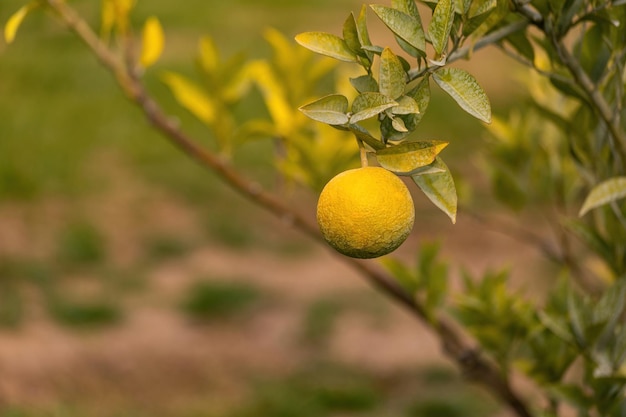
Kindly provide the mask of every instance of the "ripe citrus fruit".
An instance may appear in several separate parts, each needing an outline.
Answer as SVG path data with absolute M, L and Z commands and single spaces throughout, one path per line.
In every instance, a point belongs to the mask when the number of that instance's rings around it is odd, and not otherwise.
M 317 220 L 324 239 L 341 254 L 357 258 L 375 258 L 392 252 L 404 242 L 410 233 L 414 223 L 415 210 L 412 198 L 405 184 L 394 174 L 384 168 L 376 167 L 363 167 L 342 172 L 329 181 L 321 192 L 317 208 Z

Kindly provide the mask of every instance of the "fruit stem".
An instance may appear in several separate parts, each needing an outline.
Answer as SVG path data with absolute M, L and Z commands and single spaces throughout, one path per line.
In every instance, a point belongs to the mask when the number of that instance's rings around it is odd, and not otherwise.
M 359 146 L 360 153 L 361 167 L 366 167 L 369 165 L 367 156 L 367 152 L 365 148 L 364 144 L 362 140 L 357 138 L 357 142 Z

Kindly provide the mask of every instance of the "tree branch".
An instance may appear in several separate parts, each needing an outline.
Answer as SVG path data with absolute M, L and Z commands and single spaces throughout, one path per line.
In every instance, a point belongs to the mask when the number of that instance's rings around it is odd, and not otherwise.
M 494 31 L 471 44 L 454 51 L 447 57 L 446 64 L 454 62 L 458 60 L 467 58 L 472 52 L 477 51 L 485 47 L 496 43 L 510 35 L 526 28 L 530 22 L 523 20 L 512 23 L 499 29 Z M 409 81 L 412 81 L 420 77 L 427 72 L 440 67 L 441 66 L 434 66 L 436 67 L 416 68 L 408 71 Z
M 586 95 L 593 106 L 597 114 L 606 126 L 616 145 L 615 148 L 619 155 L 622 163 L 626 163 L 626 133 L 622 128 L 619 122 L 619 118 L 614 117 L 613 111 L 600 91 L 587 74 L 580 64 L 578 60 L 575 59 L 567 48 L 561 37 L 557 37 L 549 21 L 544 20 L 540 13 L 521 0 L 512 0 L 513 5 L 518 13 L 525 17 L 534 25 L 544 33 L 555 49 L 561 62 L 567 69 L 572 76 L 574 80 Z
M 518 242 L 531 246 L 538 250 L 547 259 L 559 265 L 567 267 L 571 272 L 573 277 L 580 286 L 588 293 L 593 295 L 597 295 L 601 294 L 605 287 L 599 282 L 590 277 L 580 264 L 578 259 L 570 253 L 569 246 L 564 234 L 558 234 L 561 251 L 557 250 L 547 239 L 533 232 L 509 222 L 505 222 L 492 217 L 487 217 L 475 212 L 467 210 L 467 214 L 477 222 L 493 232 L 497 232 Z
M 231 187 L 253 202 L 285 220 L 306 235 L 318 242 L 324 242 L 315 224 L 272 194 L 263 190 L 260 184 L 245 178 L 223 159 L 201 147 L 172 121 L 148 93 L 136 72 L 132 70 L 133 65 L 124 66 L 73 9 L 61 0 L 46 0 L 49 7 L 54 10 L 63 23 L 83 41 L 105 67 L 113 73 L 130 100 L 140 107 L 148 121 L 182 152 L 203 166 L 214 172 Z M 485 386 L 495 395 L 507 404 L 521 417 L 528 417 L 532 416 L 524 401 L 497 367 L 469 343 L 467 339 L 455 326 L 451 320 L 445 317 L 429 318 L 423 306 L 410 294 L 403 289 L 394 278 L 376 268 L 372 263 L 342 256 L 341 259 L 363 275 L 370 283 L 404 307 L 422 322 L 431 326 L 441 340 L 444 352 L 459 366 L 467 377 Z

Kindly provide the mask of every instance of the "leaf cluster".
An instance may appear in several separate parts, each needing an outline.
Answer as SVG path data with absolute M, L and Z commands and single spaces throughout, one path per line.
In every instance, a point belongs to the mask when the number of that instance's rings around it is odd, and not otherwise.
M 359 65 L 365 73 L 349 80 L 358 94 L 352 101 L 340 94 L 325 96 L 299 108 L 304 114 L 315 120 L 353 133 L 362 151 L 373 155 L 381 166 L 399 175 L 409 176 L 431 201 L 455 222 L 457 207 L 456 189 L 449 169 L 437 154 L 448 143 L 437 140 L 416 140 L 408 137 L 416 131 L 429 105 L 431 81 L 454 99 L 463 110 L 485 123 L 491 122 L 491 107 L 487 96 L 474 77 L 465 70 L 448 66 L 448 57 L 453 56 L 469 38 L 497 9 L 497 2 L 443 0 L 428 3 L 433 14 L 427 28 L 423 24 L 419 9 L 413 0 L 393 0 L 390 7 L 376 4 L 362 7 L 358 15 L 350 14 L 344 22 L 342 36 L 321 32 L 305 32 L 296 36 L 296 42 L 313 51 L 343 61 Z M 401 51 L 397 53 L 388 46 L 380 46 L 373 43 L 368 32 L 367 11 L 372 11 L 392 33 Z M 373 134 L 368 129 L 372 122 L 377 125 L 378 132 Z

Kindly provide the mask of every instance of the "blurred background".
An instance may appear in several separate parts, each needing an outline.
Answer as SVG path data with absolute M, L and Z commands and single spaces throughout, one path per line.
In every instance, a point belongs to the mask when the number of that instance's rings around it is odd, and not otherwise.
M 85 48 L 47 13 L 36 12 L 25 21 L 13 46 L 0 43 L 0 416 L 210 416 L 273 417 L 354 416 L 465 417 L 507 414 L 483 390 L 467 385 L 440 353 L 438 343 L 421 324 L 374 290 L 327 249 L 320 247 L 224 186 L 218 178 L 181 154 L 148 126 L 141 113 L 124 99 L 112 80 Z M 177 2 L 154 0 L 139 2 L 133 16 L 139 24 L 149 15 L 158 15 L 166 31 L 166 52 L 146 76 L 147 85 L 167 110 L 178 116 L 186 130 L 211 148 L 211 137 L 202 125 L 178 107 L 158 76 L 165 69 L 192 75 L 198 37 L 209 34 L 225 57 L 241 51 L 251 58 L 269 58 L 271 51 L 261 34 L 268 26 L 278 29 L 289 39 L 299 32 L 313 30 L 339 34 L 347 13 L 359 11 L 362 3 L 354 0 L 249 0 Z M 455 275 L 461 267 L 475 272 L 509 266 L 520 283 L 544 266 L 533 250 L 504 235 L 491 232 L 461 211 L 455 226 L 424 197 L 416 194 L 417 218 L 413 236 L 395 255 L 412 263 L 417 247 L 437 240 Z M 458 182 L 463 203 L 491 211 L 492 204 L 477 154 L 483 140 L 482 126 L 465 114 L 448 98 L 435 94 L 419 135 L 452 142 L 443 154 Z M 513 64 L 494 49 L 478 52 L 468 66 L 489 94 L 496 115 L 515 105 L 517 90 L 510 74 Z M 238 149 L 233 161 L 249 176 L 274 179 L 272 143 L 255 140 Z M 98 25 L 99 1 L 71 2 L 94 26 Z M 25 2 L 18 0 L 3 0 L 0 6 L 1 23 Z M 392 42 L 371 13 L 372 39 L 380 44 Z M 253 97 L 247 104 L 250 113 L 263 113 L 262 99 Z M 307 193 L 301 208 L 313 216 L 315 196 Z

